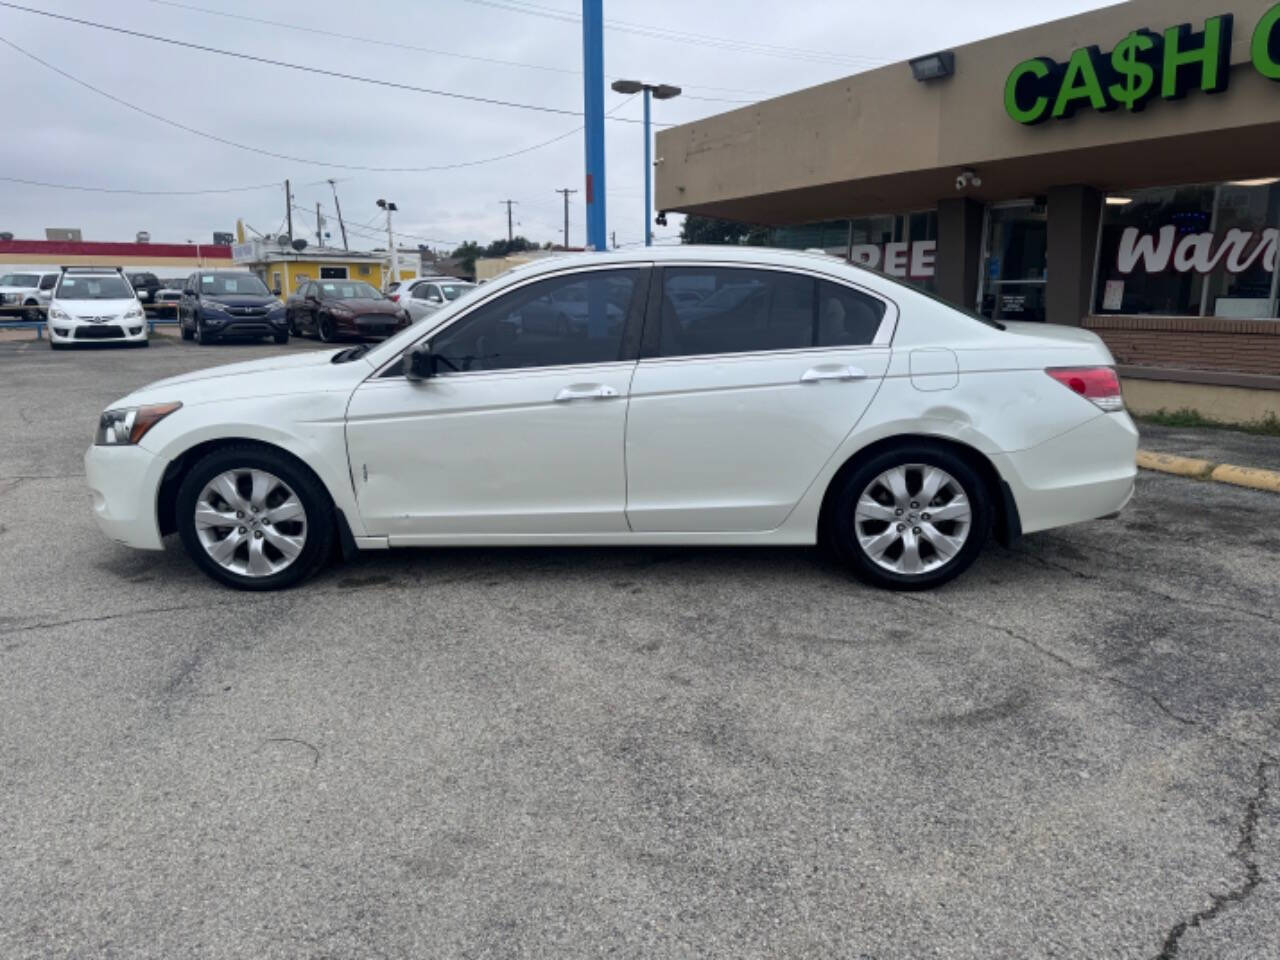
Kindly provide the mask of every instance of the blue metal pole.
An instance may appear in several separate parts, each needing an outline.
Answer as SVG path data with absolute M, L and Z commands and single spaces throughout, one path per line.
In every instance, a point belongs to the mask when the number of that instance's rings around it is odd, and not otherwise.
M 650 105 L 650 88 L 646 85 L 643 91 L 644 103 L 644 124 L 644 162 L 645 226 L 644 233 L 646 246 L 652 246 L 652 219 L 651 176 L 652 171 L 651 152 Z
M 583 50 L 586 175 L 585 190 L 588 246 L 598 251 L 606 250 L 606 181 L 605 172 L 603 22 L 602 0 L 583 0 Z

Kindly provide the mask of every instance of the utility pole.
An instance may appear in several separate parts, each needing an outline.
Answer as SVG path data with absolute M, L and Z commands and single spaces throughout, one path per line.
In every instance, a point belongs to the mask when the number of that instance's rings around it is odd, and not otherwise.
M 288 229 L 288 236 L 291 244 L 293 240 L 293 221 L 292 216 L 293 208 L 290 182 L 287 178 L 285 182 L 286 200 L 286 205 Z
M 513 223 L 512 206 L 518 202 L 511 199 L 499 200 L 499 203 L 507 205 L 508 229 L 508 239 L 509 245 L 513 240 Z
M 321 211 L 320 202 L 316 202 L 316 225 L 317 247 L 323 247 L 323 230 L 324 220 Z
M 338 218 L 343 242 L 344 251 L 349 251 L 347 236 L 336 189 L 336 181 L 331 178 L 328 182 L 332 190 L 335 206 L 336 214 Z
M 562 188 L 554 191 L 564 196 L 564 229 L 563 246 L 566 251 L 569 247 L 569 199 L 570 195 L 578 192 L 576 189 Z

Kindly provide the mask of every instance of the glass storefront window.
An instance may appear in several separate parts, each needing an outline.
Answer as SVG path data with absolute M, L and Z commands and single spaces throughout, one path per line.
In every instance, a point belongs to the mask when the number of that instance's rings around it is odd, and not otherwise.
M 1280 221 L 1280 184 L 1272 179 L 1232 183 L 1145 189 L 1107 198 L 1103 213 L 1094 304 L 1094 313 L 1259 318 L 1275 317 L 1278 225 Z
M 857 218 L 775 229 L 771 242 L 775 246 L 796 249 L 821 249 L 833 255 L 850 258 L 854 263 L 886 274 L 932 292 L 936 291 L 937 211 L 922 211 L 914 213 Z
M 983 275 L 980 313 L 994 320 L 1044 321 L 1046 317 L 1045 298 L 1047 279 L 1046 253 L 1047 249 L 1047 215 L 1044 205 L 1029 202 L 988 207 L 983 256 Z

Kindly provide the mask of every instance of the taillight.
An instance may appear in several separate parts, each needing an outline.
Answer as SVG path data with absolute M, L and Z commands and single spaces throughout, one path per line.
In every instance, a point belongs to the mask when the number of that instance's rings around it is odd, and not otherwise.
M 1091 367 L 1049 368 L 1045 370 L 1047 374 L 1073 391 L 1107 412 L 1116 412 L 1124 410 L 1124 405 L 1120 382 L 1114 368 L 1107 366 Z
M 398 302 L 401 296 L 397 293 L 393 293 L 390 298 L 394 302 Z

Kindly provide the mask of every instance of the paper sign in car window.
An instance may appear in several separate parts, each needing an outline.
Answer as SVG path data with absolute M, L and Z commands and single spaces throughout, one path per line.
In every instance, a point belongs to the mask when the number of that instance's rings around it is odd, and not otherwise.
M 210 275 L 206 276 L 202 276 L 201 280 L 203 284 L 212 284 L 215 278 Z
M 323 285 L 323 289 L 327 291 L 332 291 L 335 289 L 335 285 L 331 283 Z
M 233 279 L 224 280 L 225 292 L 230 293 L 235 293 L 238 289 L 238 281 Z

